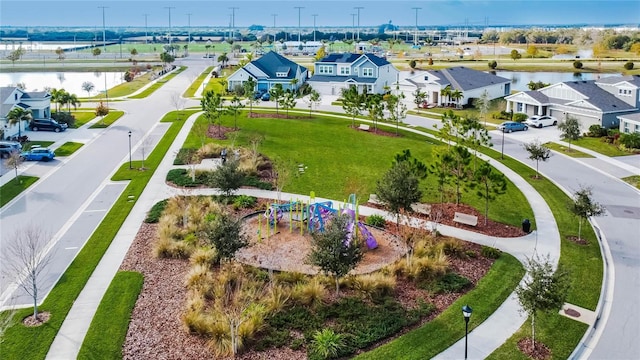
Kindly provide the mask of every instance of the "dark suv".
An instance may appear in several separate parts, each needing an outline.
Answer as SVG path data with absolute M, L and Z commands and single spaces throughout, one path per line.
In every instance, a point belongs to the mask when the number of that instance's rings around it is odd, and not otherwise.
M 59 123 L 52 119 L 41 119 L 39 120 L 32 120 L 29 125 L 29 127 L 32 131 L 45 130 L 53 131 L 58 132 L 65 131 L 69 125 L 63 123 Z
M 0 141 L 0 157 L 3 158 L 8 158 L 11 153 L 14 152 L 20 152 L 22 151 L 22 147 L 20 143 L 16 142 L 8 141 Z

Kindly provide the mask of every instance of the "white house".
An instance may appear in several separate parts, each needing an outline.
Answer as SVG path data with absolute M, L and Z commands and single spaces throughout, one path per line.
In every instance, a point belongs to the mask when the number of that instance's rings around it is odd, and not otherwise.
M 241 86 L 251 77 L 257 82 L 257 86 L 255 90 L 262 91 L 268 91 L 276 84 L 282 84 L 283 89 L 289 89 L 296 90 L 304 83 L 308 76 L 308 72 L 306 68 L 272 51 L 271 51 L 256 60 L 252 61 L 240 69 L 236 71 L 228 77 L 228 90 L 233 91 L 236 87 Z
M 597 124 L 607 128 L 619 128 L 624 132 L 624 125 L 620 120 L 638 112 L 640 108 L 640 75 L 630 75 L 628 76 L 610 76 L 598 80 L 580 81 L 571 81 L 554 84 L 538 90 L 522 92 L 506 97 L 507 103 L 507 110 L 530 115 L 547 115 L 554 116 L 560 120 L 564 120 L 569 115 L 579 119 L 583 130 L 588 129 L 590 125 Z
M 18 107 L 31 110 L 33 119 L 49 119 L 51 114 L 50 106 L 51 96 L 47 91 L 35 92 L 27 92 L 17 87 L 0 87 L 0 123 L 5 137 L 10 137 L 18 134 L 18 124 L 12 126 L 8 124 L 7 115 L 13 108 Z M 26 124 L 21 124 L 21 130 L 25 129 Z
M 365 91 L 370 94 L 375 93 L 381 94 L 386 92 L 397 79 L 398 70 L 390 63 L 385 59 L 369 53 L 362 54 L 344 53 L 334 53 L 328 55 L 314 64 L 314 74 L 308 81 L 309 85 L 321 94 L 326 95 L 339 95 L 342 88 L 347 88 L 355 85 L 360 93 Z
M 441 105 L 451 102 L 461 105 L 465 105 L 480 97 L 485 90 L 487 92 L 490 100 L 503 97 L 510 94 L 511 88 L 511 80 L 484 72 L 464 67 L 455 67 L 439 70 L 433 70 L 409 72 L 401 72 L 397 82 L 393 85 L 398 87 L 404 94 L 405 98 L 413 100 L 413 94 L 417 88 L 422 92 L 427 94 L 427 104 Z M 447 88 L 452 91 L 459 91 L 462 97 L 458 100 L 454 100 L 442 95 L 442 91 Z
M 619 128 L 621 133 L 640 133 L 640 112 L 639 112 L 618 116 L 620 122 L 620 126 Z

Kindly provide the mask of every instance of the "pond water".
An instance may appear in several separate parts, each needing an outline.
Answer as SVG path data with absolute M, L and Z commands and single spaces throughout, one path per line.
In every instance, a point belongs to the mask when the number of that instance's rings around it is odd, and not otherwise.
M 602 78 L 613 76 L 619 76 L 622 74 L 610 73 L 605 74 L 599 73 L 579 73 L 557 72 L 522 72 L 500 71 L 495 71 L 494 74 L 512 80 L 511 90 L 528 91 L 529 89 L 527 85 L 530 81 L 536 82 L 540 81 L 544 83 L 554 84 L 556 83 L 569 81 L 596 80 Z
M 79 97 L 86 97 L 88 94 L 83 90 L 82 85 L 85 81 L 93 83 L 94 89 L 88 95 L 93 96 L 107 89 L 111 88 L 124 82 L 124 72 L 17 72 L 15 73 L 0 73 L 0 86 L 8 86 L 23 83 L 26 87 L 26 91 L 43 91 L 46 87 L 59 89 L 64 88 L 67 92 L 75 94 Z

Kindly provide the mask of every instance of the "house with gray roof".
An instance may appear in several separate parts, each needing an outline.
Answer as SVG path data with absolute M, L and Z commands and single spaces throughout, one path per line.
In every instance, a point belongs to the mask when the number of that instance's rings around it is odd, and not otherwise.
M 392 64 L 385 59 L 370 53 L 359 54 L 349 53 L 332 53 L 314 63 L 314 74 L 308 81 L 309 85 L 321 94 L 326 95 L 339 95 L 342 88 L 354 86 L 358 89 L 359 93 L 365 92 L 371 94 L 375 93 L 380 94 L 385 93 L 397 79 L 398 71 Z
M 4 132 L 4 137 L 10 137 L 18 134 L 18 124 L 12 126 L 8 124 L 7 115 L 13 108 L 18 107 L 31 110 L 33 119 L 49 119 L 51 114 L 50 106 L 51 100 L 51 96 L 47 91 L 31 92 L 27 92 L 17 87 L 8 86 L 10 87 L 0 87 L 0 126 Z M 21 129 L 25 129 L 25 124 L 21 124 Z
M 596 80 L 582 81 L 571 81 L 554 84 L 538 90 L 521 92 L 506 97 L 507 103 L 507 110 L 530 115 L 551 115 L 562 121 L 568 116 L 572 116 L 580 120 L 582 128 L 586 130 L 590 125 L 597 124 L 607 128 L 619 128 L 624 131 L 621 117 L 633 120 L 634 116 L 629 116 L 640 111 L 640 76 L 636 75 L 627 76 L 611 76 Z
M 230 92 L 242 85 L 251 77 L 258 83 L 255 90 L 262 91 L 268 91 L 276 84 L 281 84 L 284 89 L 297 90 L 306 80 L 308 76 L 308 70 L 294 62 L 275 52 L 271 51 L 256 60 L 252 61 L 236 71 L 227 78 L 228 83 L 227 88 Z
M 485 72 L 463 67 L 454 67 L 446 69 L 421 71 L 402 72 L 395 86 L 404 93 L 405 97 L 413 101 L 415 91 L 418 89 L 427 95 L 426 103 L 441 106 L 450 103 L 454 103 L 458 105 L 464 105 L 471 104 L 473 100 L 481 96 L 483 92 L 487 92 L 489 99 L 494 99 L 503 97 L 510 94 L 511 88 L 511 80 Z M 457 100 L 451 99 L 451 97 L 443 94 L 445 89 L 452 91 L 459 91 L 462 97 Z

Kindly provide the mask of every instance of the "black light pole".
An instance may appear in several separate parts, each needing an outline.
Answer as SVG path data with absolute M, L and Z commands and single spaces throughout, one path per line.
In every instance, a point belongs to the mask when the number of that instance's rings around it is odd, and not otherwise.
M 472 308 L 467 305 L 466 305 L 462 307 L 462 312 L 464 317 L 465 323 L 465 350 L 464 359 L 466 360 L 467 358 L 468 352 L 467 347 L 468 349 L 468 344 L 467 340 L 468 336 L 468 325 L 470 317 L 472 313 Z
M 128 132 L 129 144 L 129 169 L 132 169 L 132 163 L 131 146 L 131 131 Z
M 505 129 L 502 129 L 502 135 L 501 152 L 501 159 L 504 159 L 504 137 Z

